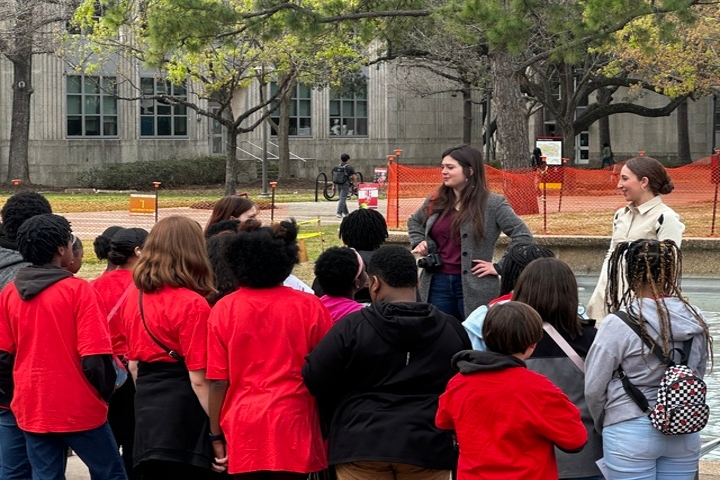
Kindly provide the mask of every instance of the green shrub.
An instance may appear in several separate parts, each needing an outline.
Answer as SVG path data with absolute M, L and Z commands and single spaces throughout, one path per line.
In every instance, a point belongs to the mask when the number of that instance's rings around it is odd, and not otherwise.
M 108 164 L 92 168 L 80 174 L 80 181 L 83 187 L 87 188 L 121 190 L 135 189 L 140 190 L 152 189 L 154 181 L 162 182 L 163 188 L 172 188 L 181 186 L 196 185 L 221 184 L 225 181 L 225 157 L 199 157 L 183 159 L 171 159 L 155 161 L 114 164 Z

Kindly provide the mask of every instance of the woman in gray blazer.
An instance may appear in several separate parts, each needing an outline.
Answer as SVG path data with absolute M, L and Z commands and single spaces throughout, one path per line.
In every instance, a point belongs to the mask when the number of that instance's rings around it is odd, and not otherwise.
M 515 213 L 502 195 L 491 193 L 487 187 L 481 151 L 467 145 L 461 145 L 447 150 L 442 154 L 442 184 L 408 220 L 408 231 L 414 253 L 421 255 L 420 293 L 423 300 L 434 305 L 441 310 L 462 320 L 474 310 L 499 295 L 499 281 L 492 260 L 496 241 L 501 231 L 512 239 L 511 245 L 531 242 L 533 238 L 527 226 Z

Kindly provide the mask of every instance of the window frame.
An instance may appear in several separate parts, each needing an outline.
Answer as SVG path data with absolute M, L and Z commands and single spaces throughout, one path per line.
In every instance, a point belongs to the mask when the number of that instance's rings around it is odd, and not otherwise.
M 119 138 L 120 127 L 117 88 L 117 76 L 73 74 L 65 76 L 65 138 L 70 139 L 98 139 Z M 98 134 L 88 134 L 88 118 L 97 118 L 98 124 Z M 77 117 L 80 121 L 80 134 L 71 134 L 70 120 Z M 88 113 L 86 109 L 91 98 L 97 98 L 97 112 Z M 107 123 L 107 119 L 114 119 L 114 133 L 105 133 Z M 114 113 L 108 113 L 104 111 L 107 107 L 105 99 L 113 99 Z M 78 112 L 71 112 L 71 97 L 79 99 Z M 75 78 L 79 79 L 79 91 L 71 91 L 70 81 Z M 89 78 L 97 85 L 96 91 L 86 92 Z M 113 92 L 108 92 L 107 86 L 112 85 Z M 105 81 L 112 82 L 106 84 Z
M 187 106 L 167 104 L 153 97 L 169 92 L 169 96 L 187 101 L 188 95 L 187 81 L 184 85 L 176 85 L 169 81 L 151 76 L 140 76 L 140 89 L 142 97 L 139 103 L 138 126 L 140 139 L 189 139 L 189 111 Z M 176 120 L 185 119 L 184 133 L 176 133 Z M 170 129 L 170 134 L 159 134 L 161 119 Z M 152 80 L 152 93 L 147 93 L 150 98 L 145 98 L 146 93 L 144 84 Z M 152 118 L 152 133 L 143 133 L 147 124 L 143 123 Z M 184 95 L 176 93 L 176 89 L 184 89 Z M 182 109 L 185 113 L 177 113 L 178 109 Z M 146 113 L 145 109 L 149 110 L 152 113 Z M 165 108 L 170 109 L 165 113 Z
M 290 113 L 289 117 L 290 123 L 288 136 L 296 138 L 313 138 L 313 108 L 312 104 L 313 98 L 313 92 L 312 88 L 301 83 L 295 85 L 293 94 L 291 98 Z M 280 117 L 277 102 L 273 102 L 271 106 L 272 110 L 270 117 L 275 124 L 279 123 Z M 270 83 L 270 95 L 273 95 L 277 90 L 278 86 L 276 80 Z M 308 115 L 300 115 L 303 110 L 302 105 L 307 104 Z M 271 130 L 271 135 L 277 136 L 277 132 L 274 127 Z M 308 133 L 299 133 L 301 129 L 309 129 Z M 307 92 L 307 96 L 300 96 L 303 90 Z M 293 128 L 293 119 L 296 124 Z M 305 126 L 300 126 L 302 122 Z M 294 127 L 295 133 L 292 133 Z
M 369 118 L 367 84 L 360 86 L 349 92 L 342 92 L 332 88 L 329 93 L 328 113 L 329 125 L 329 138 L 347 138 L 358 137 L 365 138 L 369 136 Z M 365 133 L 358 133 L 358 121 L 364 120 Z M 364 115 L 358 115 L 358 104 L 364 104 Z M 345 109 L 349 102 L 352 106 L 352 110 L 351 114 L 346 114 Z M 364 88 L 364 96 L 358 96 L 358 88 Z M 337 109 L 333 109 L 333 103 L 337 103 Z M 353 128 L 347 128 L 351 120 Z M 334 123 L 336 119 L 338 123 Z

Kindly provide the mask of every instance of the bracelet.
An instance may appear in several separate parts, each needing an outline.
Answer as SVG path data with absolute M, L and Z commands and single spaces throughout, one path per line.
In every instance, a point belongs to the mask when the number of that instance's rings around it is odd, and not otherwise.
M 209 437 L 210 442 L 223 441 L 225 441 L 225 437 L 224 433 L 219 433 L 221 434 L 214 435 L 211 433 L 210 432 Z

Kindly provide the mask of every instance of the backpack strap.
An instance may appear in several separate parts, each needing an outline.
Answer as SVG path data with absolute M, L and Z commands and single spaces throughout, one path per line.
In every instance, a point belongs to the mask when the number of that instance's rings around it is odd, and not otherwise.
M 619 310 L 612 313 L 619 318 L 630 327 L 633 331 L 643 342 L 647 346 L 651 353 L 655 355 L 663 365 L 667 365 L 671 361 L 667 358 L 656 344 L 651 344 L 642 334 L 639 324 L 635 321 L 630 319 L 627 312 Z
M 644 394 L 634 385 L 630 381 L 620 364 L 617 371 L 625 391 L 631 399 L 635 402 L 645 415 L 649 415 L 651 412 L 648 401 Z M 612 313 L 619 318 L 629 326 L 641 339 L 650 350 L 660 361 L 664 366 L 674 362 L 671 359 L 666 358 L 657 345 L 651 345 L 642 335 L 639 324 L 629 318 L 627 312 L 619 310 Z M 682 356 L 681 363 L 685 363 L 689 355 L 693 339 L 691 338 L 685 342 L 681 352 Z

